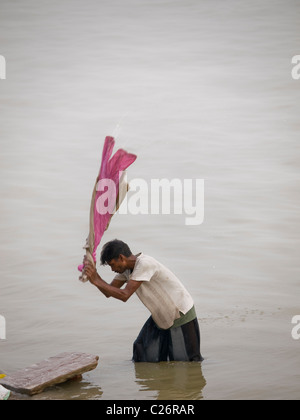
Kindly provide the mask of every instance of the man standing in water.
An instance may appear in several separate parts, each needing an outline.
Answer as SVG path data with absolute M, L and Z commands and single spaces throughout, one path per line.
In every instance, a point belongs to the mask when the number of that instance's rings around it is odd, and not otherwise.
M 167 268 L 153 258 L 142 253 L 133 255 L 127 244 L 116 239 L 105 244 L 102 249 L 101 256 L 102 265 L 109 265 L 113 271 L 117 273 L 110 285 L 106 283 L 98 274 L 95 267 L 85 258 L 84 263 L 84 270 L 90 282 L 94 285 L 107 297 L 113 297 L 125 302 L 135 293 L 149 310 L 151 314 L 134 343 L 133 350 L 133 362 L 187 361 L 203 361 L 200 351 L 200 331 L 193 301 L 190 295 L 178 278 Z

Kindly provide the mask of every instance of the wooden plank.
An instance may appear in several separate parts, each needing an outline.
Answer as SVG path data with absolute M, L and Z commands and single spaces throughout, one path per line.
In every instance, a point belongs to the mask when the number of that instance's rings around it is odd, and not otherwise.
M 13 391 L 30 395 L 33 395 L 41 392 L 47 387 L 64 382 L 69 379 L 96 368 L 98 364 L 99 357 L 94 355 L 76 352 L 65 352 L 53 357 L 51 357 L 40 362 L 18 371 L 0 380 L 0 384 Z

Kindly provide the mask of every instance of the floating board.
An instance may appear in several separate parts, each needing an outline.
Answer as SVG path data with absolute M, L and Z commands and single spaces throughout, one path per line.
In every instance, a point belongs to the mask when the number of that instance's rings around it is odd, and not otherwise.
M 67 380 L 97 368 L 99 357 L 94 355 L 83 353 L 73 352 L 65 352 L 53 357 L 51 357 L 40 362 L 18 371 L 0 380 L 0 387 L 1 385 L 12 391 L 29 395 L 33 395 L 42 392 L 45 388 L 67 381 Z

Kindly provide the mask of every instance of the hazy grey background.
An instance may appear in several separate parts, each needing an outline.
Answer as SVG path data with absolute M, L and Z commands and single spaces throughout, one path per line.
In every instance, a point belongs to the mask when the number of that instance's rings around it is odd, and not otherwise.
M 7 80 L 0 80 L 0 165 L 0 223 L 1 241 L 0 312 L 7 320 L 7 339 L 0 342 L 0 368 L 8 373 L 63 351 L 84 351 L 100 355 L 99 368 L 84 376 L 84 382 L 57 387 L 35 398 L 174 399 L 300 398 L 300 340 L 292 340 L 292 316 L 299 314 L 299 141 L 300 81 L 291 79 L 292 57 L 300 53 L 299 2 L 295 0 L 251 1 L 160 0 L 12 1 L 0 0 L 0 52 L 7 60 Z M 133 178 L 200 178 L 205 180 L 205 218 L 201 226 L 185 226 L 184 215 L 115 215 L 103 241 L 118 237 L 128 242 L 134 252 L 142 251 L 155 257 L 170 267 L 182 280 L 194 297 L 202 335 L 202 350 L 205 360 L 202 364 L 171 363 L 155 365 L 131 364 L 132 343 L 149 314 L 135 296 L 127 304 L 103 298 L 91 285 L 78 282 L 77 265 L 81 262 L 87 233 L 90 197 L 99 166 L 105 135 L 117 135 L 117 145 L 137 154 L 138 158 L 128 171 L 129 180 Z M 100 268 L 100 273 L 109 281 L 113 278 L 108 268 Z

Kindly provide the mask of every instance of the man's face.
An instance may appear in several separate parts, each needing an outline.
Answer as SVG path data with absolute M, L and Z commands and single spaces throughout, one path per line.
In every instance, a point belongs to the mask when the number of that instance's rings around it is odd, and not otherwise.
M 126 269 L 126 263 L 125 258 L 121 255 L 120 254 L 119 258 L 112 259 L 112 260 L 108 262 L 108 264 L 111 268 L 111 270 L 117 273 L 123 273 Z

